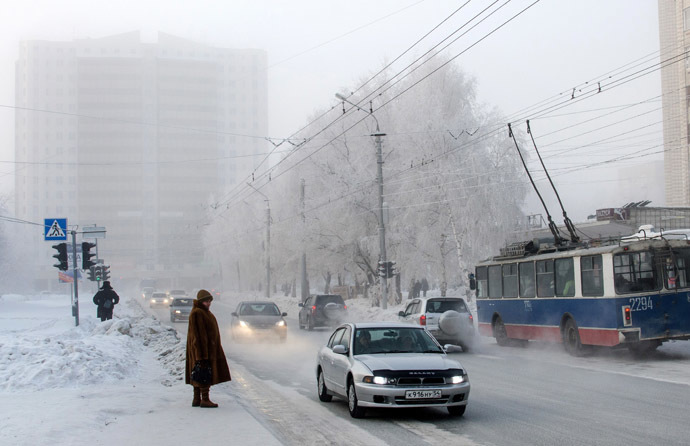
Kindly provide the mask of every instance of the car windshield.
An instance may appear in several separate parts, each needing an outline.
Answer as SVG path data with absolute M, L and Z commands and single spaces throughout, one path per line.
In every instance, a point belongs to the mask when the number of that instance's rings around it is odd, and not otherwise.
M 164 298 L 168 296 L 164 293 L 153 293 L 152 296 L 152 298 Z
M 176 306 L 192 306 L 193 304 L 193 299 L 176 299 L 173 301 L 173 305 Z
M 323 306 L 329 303 L 334 303 L 343 305 L 345 303 L 340 295 L 323 295 L 317 297 L 316 304 L 319 306 Z
M 434 341 L 426 330 L 417 328 L 395 327 L 397 328 L 380 328 L 359 328 L 355 330 L 354 355 L 367 354 L 408 353 L 443 353 L 443 351 Z
M 456 311 L 462 313 L 466 313 L 467 309 L 463 301 L 459 300 L 429 300 L 427 303 L 427 313 L 443 313 L 450 310 Z
M 278 308 L 275 304 L 255 303 L 249 304 L 242 304 L 238 315 L 245 315 L 243 316 L 254 315 L 275 316 L 279 316 L 280 312 Z

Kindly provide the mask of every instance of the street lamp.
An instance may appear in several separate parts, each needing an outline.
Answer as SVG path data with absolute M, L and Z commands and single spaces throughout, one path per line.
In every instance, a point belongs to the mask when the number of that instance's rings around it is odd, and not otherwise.
M 261 192 L 251 184 L 247 182 L 247 185 L 254 189 L 258 193 L 263 196 L 267 205 L 266 210 L 266 276 L 266 298 L 269 299 L 270 297 L 270 231 L 270 205 L 269 200 L 267 196 Z
M 335 97 L 340 100 L 346 102 L 356 108 L 369 114 L 376 121 L 376 132 L 370 136 L 375 136 L 375 142 L 377 150 L 378 178 L 377 177 L 379 192 L 379 229 L 380 261 L 385 263 L 387 260 L 386 255 L 385 232 L 383 209 L 383 176 L 382 167 L 383 163 L 382 154 L 382 137 L 386 135 L 380 131 L 379 123 L 371 108 L 368 112 L 350 101 L 342 94 L 336 92 Z M 380 278 L 382 285 L 382 308 L 387 310 L 387 299 L 388 295 L 387 284 L 387 279 L 385 275 Z

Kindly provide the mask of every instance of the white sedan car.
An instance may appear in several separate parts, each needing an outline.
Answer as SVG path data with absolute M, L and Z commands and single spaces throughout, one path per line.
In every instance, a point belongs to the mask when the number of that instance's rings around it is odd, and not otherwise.
M 316 373 L 319 399 L 328 403 L 334 395 L 347 400 L 350 415 L 355 418 L 363 417 L 367 407 L 388 408 L 432 407 L 445 407 L 452 416 L 463 416 L 467 405 L 470 389 L 468 374 L 460 363 L 448 357 L 443 347 L 423 327 L 394 323 L 350 323 L 339 326 L 330 337 L 328 342 L 318 353 Z

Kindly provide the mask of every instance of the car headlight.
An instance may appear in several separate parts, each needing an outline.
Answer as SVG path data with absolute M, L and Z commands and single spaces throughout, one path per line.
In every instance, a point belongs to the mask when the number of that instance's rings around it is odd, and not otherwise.
M 453 376 L 450 378 L 451 384 L 458 384 L 462 383 L 466 381 L 466 376 L 464 375 L 455 375 L 457 376 Z
M 241 320 L 239 322 L 239 326 L 242 327 L 248 327 L 248 325 L 245 321 Z
M 285 321 L 281 320 L 279 321 L 274 325 L 278 326 L 282 326 L 281 327 L 286 325 Z
M 181 314 L 181 312 L 182 311 L 178 310 L 173 311 L 177 314 Z
M 363 382 L 372 384 L 371 383 L 379 385 L 393 385 L 396 383 L 396 379 L 394 378 L 385 377 L 381 376 L 366 376 L 363 378 Z

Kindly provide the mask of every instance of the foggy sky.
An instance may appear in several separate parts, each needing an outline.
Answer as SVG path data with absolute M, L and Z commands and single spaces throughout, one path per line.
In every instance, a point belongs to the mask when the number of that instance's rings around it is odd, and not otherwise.
M 459 7 L 463 2 L 447 1 L 384 0 L 373 2 L 354 0 L 344 4 L 319 0 L 284 2 L 262 0 L 176 2 L 127 0 L 118 2 L 75 0 L 56 2 L 48 0 L 33 0 L 3 3 L 0 9 L 3 24 L 0 28 L 0 105 L 14 105 L 14 68 L 20 40 L 69 40 L 77 38 L 94 38 L 141 29 L 145 40 L 154 41 L 157 30 L 218 47 L 261 48 L 269 53 L 269 136 L 283 139 L 303 126 L 314 109 L 336 103 L 333 93 L 357 86 L 359 80 L 391 61 Z M 458 63 L 477 80 L 478 98 L 508 115 L 659 50 L 657 1 L 591 0 L 568 2 L 543 0 L 458 58 Z M 572 219 L 581 220 L 598 208 L 622 205 L 624 201 L 650 198 L 645 193 L 632 190 L 629 197 L 601 193 L 610 189 L 620 167 L 640 166 L 663 157 L 656 155 L 596 169 L 589 168 L 566 175 L 553 175 Z M 657 71 L 628 87 L 618 88 L 580 106 L 580 110 L 610 107 L 644 100 L 661 94 L 659 75 Z M 0 162 L 14 160 L 14 109 L 0 106 Z M 444 36 L 489 2 L 471 2 L 466 13 L 438 29 L 438 36 Z M 557 120 L 546 119 L 532 123 L 537 136 L 566 126 L 574 116 Z M 13 163 L 0 163 L 0 194 L 13 189 Z M 406 57 L 419 56 L 441 38 L 436 38 L 423 43 Z M 515 0 L 507 8 L 516 12 L 528 6 L 533 1 Z M 473 38 L 449 47 L 450 54 L 462 52 Z M 537 202 L 526 205 L 527 213 L 542 213 Z M 599 141 L 607 136 L 603 130 L 588 140 L 572 144 Z M 661 120 L 661 112 L 646 118 L 645 125 Z M 567 160 L 568 164 L 588 164 L 582 156 Z M 494 27 L 480 25 L 476 35 L 482 35 Z M 557 170 L 564 159 L 546 161 Z M 656 128 L 656 141 L 662 140 L 660 123 Z M 609 134 L 618 134 L 620 129 L 610 129 Z

